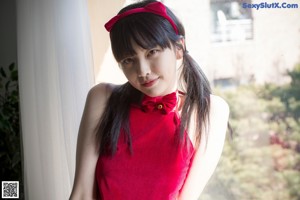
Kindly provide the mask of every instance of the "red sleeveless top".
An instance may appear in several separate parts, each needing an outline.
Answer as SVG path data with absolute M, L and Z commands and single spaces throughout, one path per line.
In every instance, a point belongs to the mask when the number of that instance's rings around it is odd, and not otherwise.
M 130 111 L 130 131 L 132 142 L 132 147 L 133 153 L 131 154 L 125 141 L 121 131 L 115 155 L 111 156 L 99 156 L 96 168 L 96 181 L 97 179 L 99 198 L 102 200 L 175 200 L 185 181 L 194 152 L 193 146 L 186 133 L 182 142 L 178 144 L 178 134 L 179 118 L 175 109 L 177 102 L 176 93 L 172 93 L 163 97 L 151 97 L 145 96 L 141 106 L 132 105 Z

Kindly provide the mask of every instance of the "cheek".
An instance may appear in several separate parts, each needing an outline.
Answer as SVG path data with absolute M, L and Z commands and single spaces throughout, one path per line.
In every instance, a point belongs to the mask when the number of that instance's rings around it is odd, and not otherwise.
M 127 79 L 130 83 L 135 83 L 137 81 L 137 77 L 135 71 L 134 70 L 126 69 L 127 70 L 123 70 L 122 69 L 123 73 Z
M 128 77 L 132 76 L 132 69 L 122 69 L 123 74 L 127 77 Z
M 176 60 L 173 59 L 173 57 L 170 57 L 163 59 L 160 64 L 159 67 L 160 65 L 160 71 L 166 75 L 171 76 L 169 75 L 173 75 L 176 71 Z

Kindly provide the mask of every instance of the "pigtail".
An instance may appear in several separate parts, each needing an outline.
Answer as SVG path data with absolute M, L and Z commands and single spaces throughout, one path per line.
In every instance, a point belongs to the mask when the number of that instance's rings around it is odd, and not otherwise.
M 180 133 L 180 138 L 183 139 L 185 130 L 189 130 L 189 127 L 192 117 L 190 116 L 195 115 L 196 119 L 195 125 L 196 127 L 196 145 L 199 146 L 203 130 L 207 133 L 209 121 L 210 102 L 210 98 L 211 90 L 209 82 L 206 76 L 200 67 L 194 59 L 190 55 L 186 49 L 184 42 L 184 46 L 178 41 L 185 38 L 185 30 L 182 24 L 178 18 L 167 8 L 168 14 L 173 20 L 176 24 L 179 31 L 179 35 L 170 35 L 169 37 L 171 42 L 175 47 L 179 47 L 183 52 L 183 62 L 180 70 L 179 85 L 179 89 L 186 93 L 185 100 L 182 110 L 181 114 Z M 207 134 L 205 134 L 206 138 L 207 140 Z
M 132 148 L 130 132 L 129 123 L 129 111 L 131 103 L 137 103 L 141 97 L 141 93 L 134 88 L 127 82 L 127 83 L 115 88 L 112 93 L 107 102 L 108 105 L 106 106 L 101 118 L 100 121 L 97 132 L 97 140 L 99 141 L 100 145 L 99 151 L 100 155 L 111 155 L 115 154 L 117 148 L 117 144 L 122 130 L 124 134 L 125 140 L 127 141 L 131 154 L 132 152 Z M 122 99 L 122 103 L 120 103 L 120 99 Z
M 189 125 L 191 121 L 192 114 L 195 114 L 196 120 L 196 145 L 200 145 L 200 139 L 201 141 L 202 131 L 208 132 L 206 130 L 209 119 L 210 103 L 210 98 L 211 90 L 209 82 L 204 73 L 193 58 L 189 55 L 187 51 L 183 49 L 184 52 L 183 61 L 180 78 L 180 82 L 181 86 L 186 94 L 185 102 L 184 103 L 181 116 L 180 133 L 181 139 L 183 136 L 184 130 L 189 129 Z

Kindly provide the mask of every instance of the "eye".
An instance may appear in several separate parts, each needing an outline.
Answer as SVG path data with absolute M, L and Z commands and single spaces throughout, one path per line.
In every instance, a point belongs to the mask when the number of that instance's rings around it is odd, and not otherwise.
M 121 65 L 126 65 L 124 66 L 132 64 L 134 61 L 134 59 L 130 57 L 128 58 L 126 58 L 122 60 L 121 59 L 121 63 L 120 61 Z
M 160 50 L 158 49 L 151 49 L 148 53 L 148 57 L 149 57 L 157 55 Z

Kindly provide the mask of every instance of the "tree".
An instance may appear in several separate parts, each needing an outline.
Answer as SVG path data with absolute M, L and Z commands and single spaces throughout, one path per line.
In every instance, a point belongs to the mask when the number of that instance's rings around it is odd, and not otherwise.
M 292 71 L 288 71 L 287 75 L 291 80 L 289 84 L 279 86 L 271 83 L 261 86 L 254 85 L 242 86 L 232 91 L 224 91 L 216 90 L 219 95 L 224 97 L 230 105 L 230 121 L 233 131 L 233 137 L 228 139 L 225 144 L 222 156 L 214 175 L 207 186 L 200 200 L 238 200 L 242 199 L 257 200 L 283 200 L 300 200 L 300 119 L 300 63 Z

